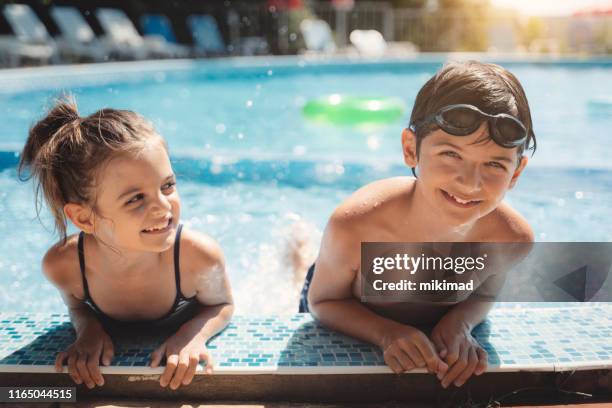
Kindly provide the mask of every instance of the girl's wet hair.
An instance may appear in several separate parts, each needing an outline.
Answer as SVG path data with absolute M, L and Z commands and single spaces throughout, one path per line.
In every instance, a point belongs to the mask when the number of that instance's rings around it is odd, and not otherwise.
M 80 116 L 73 98 L 63 96 L 45 116 L 30 129 L 28 138 L 21 154 L 18 170 L 19 178 L 23 181 L 33 178 L 35 182 L 36 210 L 39 214 L 42 195 L 53 215 L 55 227 L 64 243 L 66 239 L 67 220 L 63 210 L 66 203 L 76 203 L 95 207 L 95 189 L 97 173 L 103 165 L 118 154 L 137 153 L 153 140 L 158 140 L 166 147 L 165 142 L 155 131 L 151 123 L 135 112 L 105 108 L 85 117 Z
M 411 124 L 435 114 L 443 107 L 454 104 L 470 104 L 489 114 L 507 113 L 517 118 L 526 126 L 528 133 L 526 144 L 518 148 L 519 158 L 526 148 L 535 151 L 536 142 L 530 110 L 526 95 L 518 79 L 511 73 L 499 65 L 474 61 L 465 62 L 452 62 L 447 64 L 431 78 L 425 84 L 420 90 L 415 100 L 410 120 Z M 427 129 L 422 129 L 417 134 L 417 153 L 424 137 L 428 135 L 435 127 Z

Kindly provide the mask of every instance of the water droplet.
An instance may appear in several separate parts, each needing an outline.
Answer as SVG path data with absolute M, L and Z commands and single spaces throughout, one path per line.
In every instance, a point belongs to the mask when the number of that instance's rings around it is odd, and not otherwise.
M 576 191 L 575 194 L 575 198 L 580 200 L 581 199 L 585 196 L 584 195 L 582 191 Z
M 251 100 L 247 100 L 246 102 L 246 106 L 247 108 L 251 108 L 253 105 L 253 101 Z
M 226 129 L 226 126 L 222 123 L 220 123 L 216 125 L 215 129 L 218 134 L 222 134 L 225 133 Z

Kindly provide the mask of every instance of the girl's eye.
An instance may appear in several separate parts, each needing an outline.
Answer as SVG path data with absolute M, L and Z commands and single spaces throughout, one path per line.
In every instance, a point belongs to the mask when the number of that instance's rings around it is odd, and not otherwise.
M 492 161 L 487 163 L 487 166 L 495 168 L 500 168 L 498 169 L 506 170 L 505 166 L 498 162 Z
M 167 183 L 162 186 L 162 190 L 169 190 L 173 188 L 176 184 L 176 182 L 171 182 Z
M 133 197 L 133 198 L 126 202 L 126 204 L 132 204 L 137 202 L 143 199 L 144 197 L 144 195 L 142 194 L 137 194 L 137 195 Z
M 459 154 L 453 151 L 445 151 L 440 154 L 450 157 L 457 158 L 461 158 Z

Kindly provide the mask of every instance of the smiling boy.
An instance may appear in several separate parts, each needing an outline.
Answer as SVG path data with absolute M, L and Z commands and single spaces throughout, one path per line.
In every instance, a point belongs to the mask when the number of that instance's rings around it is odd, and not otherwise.
M 436 374 L 445 388 L 452 383 L 460 387 L 473 374 L 480 375 L 487 368 L 487 353 L 471 335 L 472 329 L 484 320 L 493 303 L 469 298 L 460 302 L 424 304 L 401 302 L 361 303 L 360 249 L 363 242 L 533 242 L 533 232 L 526 220 L 502 200 L 506 192 L 514 187 L 528 160 L 522 153 L 535 143 L 529 106 L 523 89 L 516 77 L 500 66 L 470 61 L 447 64 L 423 86 L 416 98 L 408 129 L 403 130 L 401 138 L 404 161 L 418 178 L 398 177 L 374 182 L 355 192 L 334 211 L 325 229 L 318 258 L 308 274 L 302 296 L 301 311 L 309 311 L 326 326 L 377 345 L 382 349 L 385 361 L 395 373 L 400 373 L 420 366 Z M 493 276 L 482 285 L 499 286 L 502 280 Z M 417 326 L 434 326 L 429 337 Z

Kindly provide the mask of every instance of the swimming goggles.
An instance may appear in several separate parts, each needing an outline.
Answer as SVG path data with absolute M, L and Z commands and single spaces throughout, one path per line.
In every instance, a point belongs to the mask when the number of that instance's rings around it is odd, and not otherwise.
M 508 114 L 502 113 L 493 115 L 483 112 L 475 106 L 467 104 L 454 104 L 443 107 L 436 113 L 423 120 L 414 122 L 411 128 L 416 132 L 421 128 L 434 123 L 445 132 L 455 136 L 465 136 L 474 133 L 480 126 L 483 120 L 487 120 L 489 124 L 490 137 L 499 145 L 506 148 L 511 148 L 523 145 L 528 138 L 528 131 L 522 122 L 516 118 Z

